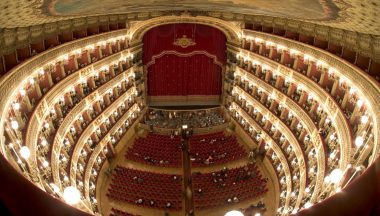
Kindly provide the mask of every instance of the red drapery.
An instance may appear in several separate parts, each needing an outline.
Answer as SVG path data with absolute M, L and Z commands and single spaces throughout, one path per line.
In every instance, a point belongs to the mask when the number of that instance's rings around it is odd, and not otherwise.
M 145 65 L 148 65 L 148 95 L 153 96 L 206 95 L 221 95 L 221 76 L 222 68 L 226 61 L 226 36 L 219 30 L 205 25 L 189 24 L 171 24 L 157 27 L 150 30 L 144 35 L 144 52 L 143 61 Z M 173 43 L 178 39 L 184 35 L 196 44 L 184 48 Z
M 213 59 L 201 54 L 188 57 L 181 57 L 173 55 L 166 55 L 156 60 L 156 63 L 149 67 L 148 78 L 148 94 L 152 96 L 167 95 L 219 95 L 221 92 L 221 67 L 213 63 Z

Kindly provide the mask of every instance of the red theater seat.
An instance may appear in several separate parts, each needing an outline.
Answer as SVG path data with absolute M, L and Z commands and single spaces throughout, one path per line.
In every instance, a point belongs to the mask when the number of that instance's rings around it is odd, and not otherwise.
M 265 194 L 268 190 L 266 184 L 267 179 L 263 179 L 258 169 L 256 164 L 251 164 L 246 166 L 228 170 L 228 169 L 212 173 L 203 174 L 197 173 L 192 174 L 193 182 L 194 206 L 199 209 L 206 208 L 219 207 L 225 205 L 239 202 L 255 198 Z
M 182 207 L 182 180 L 180 176 L 154 173 L 130 169 L 118 166 L 116 167 L 112 176 L 112 181 L 109 186 L 107 196 L 111 199 L 136 205 L 153 208 L 176 210 L 180 210 Z M 170 208 L 167 207 L 168 201 L 171 205 Z M 140 198 L 142 202 L 139 202 Z
M 156 166 L 169 167 L 181 167 L 182 162 L 181 159 L 180 137 L 175 135 L 172 139 L 170 136 L 150 133 L 146 138 L 140 138 L 136 139 L 132 147 L 127 150 L 126 157 L 127 159 L 141 163 L 148 164 Z
M 201 135 L 197 135 L 190 138 L 190 150 L 192 158 L 192 167 L 202 167 L 207 166 L 213 164 L 221 164 L 230 162 L 236 160 L 240 159 L 247 156 L 247 154 L 241 145 L 240 146 L 235 136 L 231 136 L 227 137 L 221 132 L 209 134 Z

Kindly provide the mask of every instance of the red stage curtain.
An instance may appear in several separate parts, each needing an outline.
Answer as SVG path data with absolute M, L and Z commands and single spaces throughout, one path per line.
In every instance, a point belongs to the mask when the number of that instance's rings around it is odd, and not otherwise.
M 194 24 L 171 24 L 164 25 L 150 29 L 144 36 L 143 40 L 144 44 L 143 53 L 143 63 L 148 66 L 148 94 L 152 96 L 177 95 L 217 95 L 221 94 L 221 77 L 222 67 L 226 62 L 226 38 L 223 32 L 215 28 L 209 26 Z M 182 38 L 184 35 L 196 44 L 185 48 L 173 44 L 178 38 Z M 178 54 L 188 54 L 193 53 L 193 55 L 179 56 L 172 53 L 154 57 L 166 51 L 174 51 Z M 194 54 L 195 51 L 201 51 L 205 54 Z M 214 60 L 219 63 L 215 64 Z
M 156 60 L 155 64 L 154 64 L 148 68 L 148 94 L 152 96 L 167 95 L 217 95 L 221 94 L 221 67 L 213 63 L 213 59 L 201 54 L 188 57 L 182 57 L 171 54 L 168 54 Z

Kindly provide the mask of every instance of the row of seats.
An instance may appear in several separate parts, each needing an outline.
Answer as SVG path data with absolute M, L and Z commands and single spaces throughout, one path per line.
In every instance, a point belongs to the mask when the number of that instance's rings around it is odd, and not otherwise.
M 196 135 L 192 136 L 189 140 L 192 165 L 194 167 L 202 167 L 207 166 L 211 164 L 221 164 L 226 163 L 246 157 L 247 155 L 246 151 L 243 148 L 238 142 L 235 136 L 225 136 L 223 132 L 219 132 L 215 133 L 202 135 Z
M 166 174 L 162 174 L 142 171 L 126 168 L 120 166 L 116 167 L 112 176 L 112 181 L 108 189 L 107 196 L 111 199 L 146 207 L 165 209 L 180 210 L 182 207 L 182 180 L 180 176 Z
M 110 216 L 138 216 L 140 215 L 136 215 L 125 212 L 114 208 L 112 208 L 111 211 Z
M 267 178 L 263 178 L 258 169 L 256 164 L 250 164 L 245 166 L 233 169 L 229 169 L 225 168 L 217 172 L 202 174 L 204 173 L 193 173 L 192 176 L 194 200 L 194 205 L 196 209 L 219 207 L 228 204 L 236 203 L 257 197 L 262 195 L 268 191 L 266 184 Z
M 179 136 L 172 136 L 149 133 L 146 138 L 140 138 L 136 139 L 132 147 L 129 148 L 126 154 L 126 159 L 142 163 L 156 166 L 171 167 L 181 167 L 182 162 L 181 145 L 180 147 L 181 140 Z

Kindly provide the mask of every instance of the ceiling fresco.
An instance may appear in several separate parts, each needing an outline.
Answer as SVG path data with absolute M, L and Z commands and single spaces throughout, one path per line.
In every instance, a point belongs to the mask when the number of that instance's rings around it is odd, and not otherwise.
M 46 0 L 44 4 L 48 7 L 47 13 L 54 15 L 83 15 L 106 14 L 110 13 L 117 14 L 128 12 L 149 11 L 163 11 L 169 8 L 172 10 L 184 10 L 227 11 L 235 13 L 256 14 L 276 16 L 280 16 L 299 19 L 322 20 L 329 20 L 338 16 L 339 8 L 330 0 L 323 1 L 317 0 L 257 0 L 252 1 L 240 0 L 147 0 L 143 1 L 139 0 L 131 0 L 127 1 L 113 0 Z
M 24 27 L 58 21 L 78 17 L 111 14 L 124 14 L 134 12 L 167 11 L 169 10 L 208 11 L 216 11 L 256 15 L 262 15 L 292 19 L 315 23 L 332 27 L 354 31 L 367 34 L 380 35 L 380 23 L 377 16 L 380 11 L 380 0 L 367 0 L 363 1 L 355 0 L 143 0 L 38 0 L 0 0 L 0 28 L 9 28 Z

